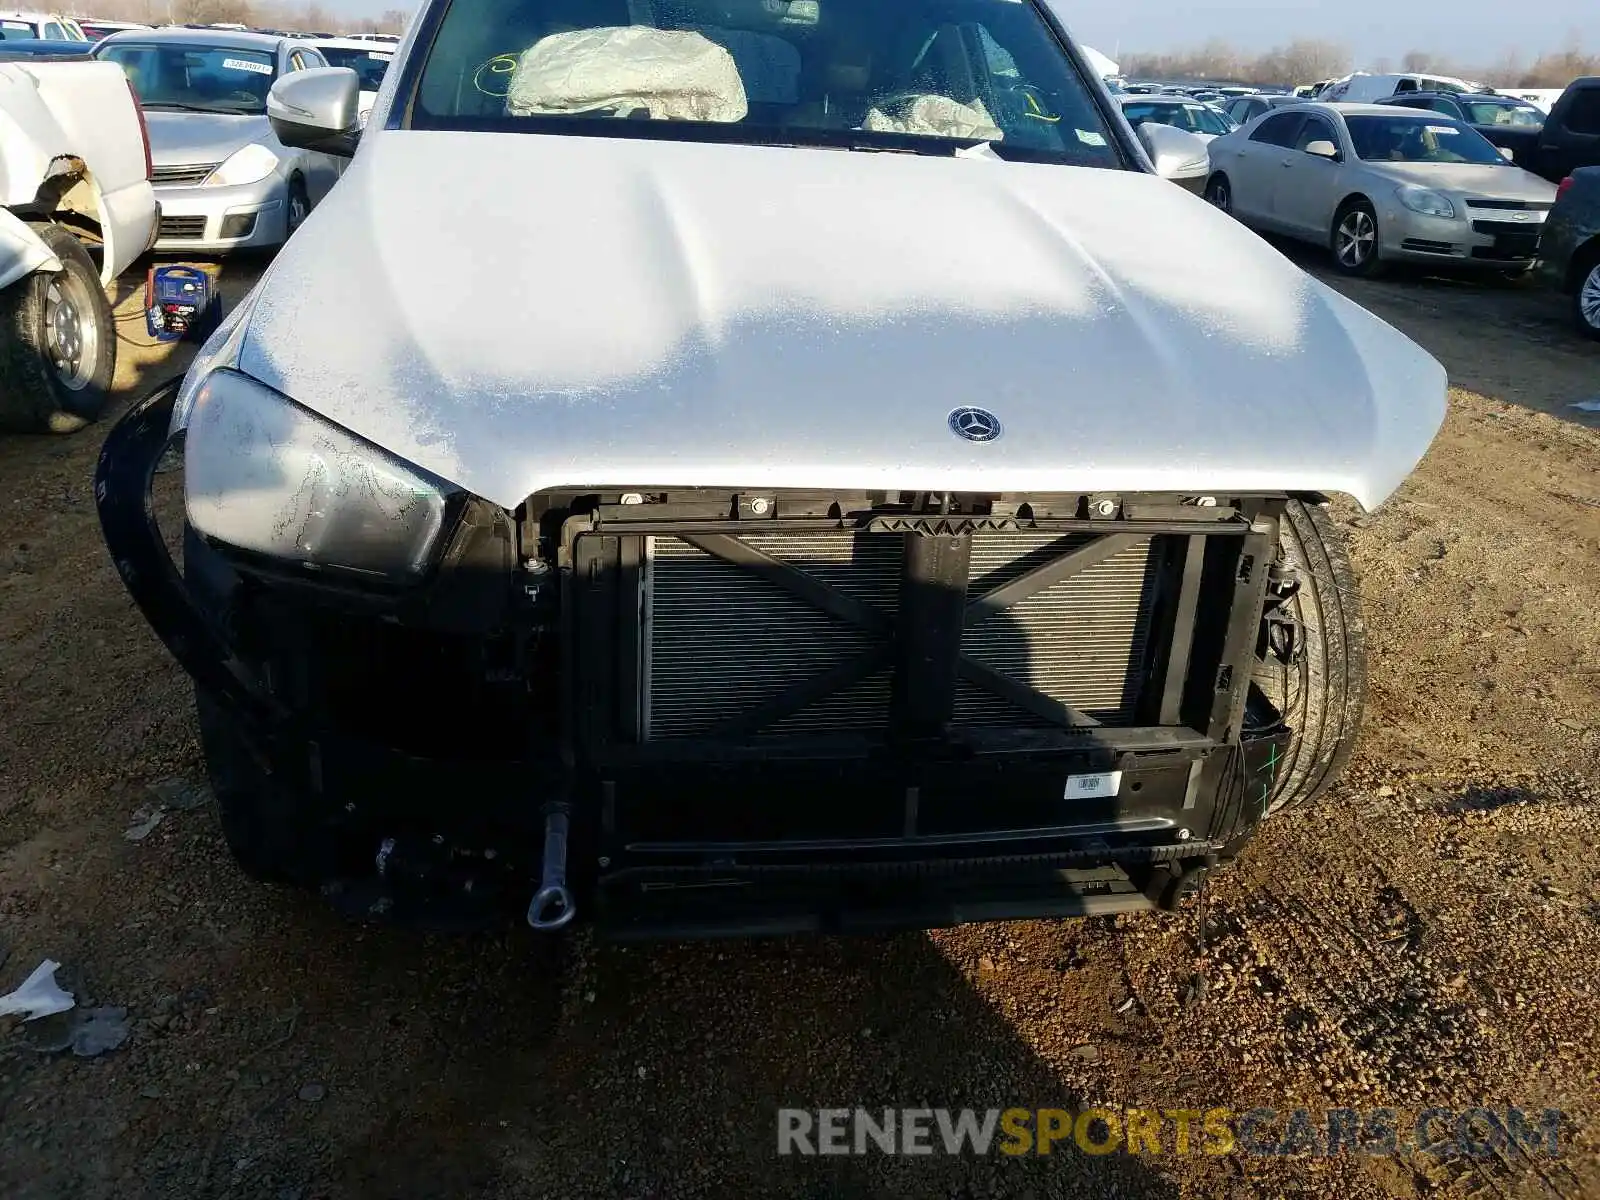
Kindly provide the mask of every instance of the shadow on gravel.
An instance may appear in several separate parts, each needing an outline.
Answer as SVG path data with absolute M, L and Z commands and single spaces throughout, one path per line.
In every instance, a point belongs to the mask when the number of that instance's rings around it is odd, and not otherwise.
M 350 924 L 309 899 L 215 878 L 238 922 L 156 935 L 146 947 L 188 991 L 161 1033 L 142 1021 L 122 1066 L 160 1089 L 115 1106 L 122 1125 L 110 1193 L 87 1186 L 95 1171 L 80 1163 L 37 1164 L 58 1195 L 295 1197 L 299 1200 L 414 1200 L 532 1197 L 966 1197 L 1175 1197 L 1178 1190 L 1145 1160 L 1118 1154 L 1092 1158 L 1059 1141 L 1048 1156 L 989 1154 L 946 1155 L 936 1127 L 929 1156 L 804 1157 L 777 1154 L 779 1108 L 1072 1108 L 1079 1102 L 925 936 L 566 948 L 521 929 L 454 939 Z
M 382 932 L 362 935 L 332 918 L 280 912 L 291 923 L 311 921 L 293 943 L 320 947 L 303 978 L 317 981 L 304 1006 L 302 1057 L 367 1063 L 349 1080 L 326 1079 L 331 1094 L 316 1122 L 332 1178 L 301 1179 L 316 1196 L 399 1197 L 570 1195 L 867 1197 L 1176 1195 L 1144 1162 L 1121 1155 L 1093 1159 L 1060 1142 L 1048 1157 L 958 1156 L 779 1157 L 777 1150 L 778 1109 L 1072 1107 L 1078 1102 L 924 936 L 638 946 L 601 945 L 558 965 L 552 945 L 520 931 L 457 942 Z M 292 1142 L 308 1107 L 291 1100 L 236 1132 L 253 1145 Z M 299 989 L 284 979 L 276 1003 L 289 1004 Z
M 1519 787 L 1485 787 L 1469 786 L 1464 792 L 1445 803 L 1442 810 L 1448 813 L 1489 812 L 1512 806 L 1533 805 L 1541 803 L 1544 798 L 1538 794 Z

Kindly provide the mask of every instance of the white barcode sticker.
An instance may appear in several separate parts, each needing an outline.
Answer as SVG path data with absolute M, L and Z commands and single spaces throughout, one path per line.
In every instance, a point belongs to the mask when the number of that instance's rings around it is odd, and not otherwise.
M 274 69 L 271 65 L 253 61 L 233 58 L 224 58 L 221 63 L 222 68 L 261 74 L 271 75 Z
M 1064 800 L 1115 797 L 1120 789 L 1122 771 L 1112 771 L 1099 773 L 1072 775 L 1067 778 L 1064 793 Z

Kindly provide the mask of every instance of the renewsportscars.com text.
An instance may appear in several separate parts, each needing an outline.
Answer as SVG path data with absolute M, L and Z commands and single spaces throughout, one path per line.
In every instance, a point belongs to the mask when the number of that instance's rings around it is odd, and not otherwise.
M 1311 1110 L 1307 1109 L 1152 1108 L 1018 1109 L 883 1108 L 779 1109 L 777 1116 L 777 1148 L 779 1155 L 1030 1155 L 1075 1149 L 1088 1154 L 1126 1153 L 1279 1156 L 1391 1155 L 1404 1150 L 1447 1156 L 1487 1157 L 1514 1145 L 1531 1154 L 1559 1157 L 1564 1113 L 1553 1109 L 1526 1111 L 1516 1108 L 1425 1109 L 1408 1115 L 1392 1108 Z

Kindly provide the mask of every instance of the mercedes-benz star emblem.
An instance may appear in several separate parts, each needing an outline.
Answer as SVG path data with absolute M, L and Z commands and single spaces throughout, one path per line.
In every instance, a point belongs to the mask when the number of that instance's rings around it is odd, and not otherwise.
M 986 409 L 975 407 L 961 407 L 952 411 L 948 418 L 948 427 L 958 436 L 971 442 L 992 442 L 1002 434 L 1002 426 L 998 418 Z

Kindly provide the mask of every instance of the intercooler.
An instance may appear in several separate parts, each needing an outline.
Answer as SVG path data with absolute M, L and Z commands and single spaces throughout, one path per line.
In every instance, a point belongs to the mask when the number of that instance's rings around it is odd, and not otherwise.
M 737 540 L 766 559 L 777 561 L 882 616 L 878 629 L 839 619 L 761 574 L 674 536 L 645 537 L 640 575 L 640 734 L 648 741 L 704 736 L 740 713 L 752 711 L 808 680 L 848 672 L 852 663 L 876 664 L 876 668 L 754 733 L 778 736 L 849 728 L 861 732 L 884 731 L 890 718 L 894 671 L 887 652 L 899 613 L 907 534 L 845 531 L 834 533 L 748 534 Z M 1159 581 L 1152 539 L 1144 538 L 963 627 L 959 655 L 968 667 L 956 681 L 950 726 L 1027 728 L 1051 725 L 1050 719 L 986 685 L 997 676 L 1107 726 L 1132 725 L 1149 662 L 1152 617 Z M 1097 540 L 1094 535 L 985 530 L 971 533 L 965 606 Z

